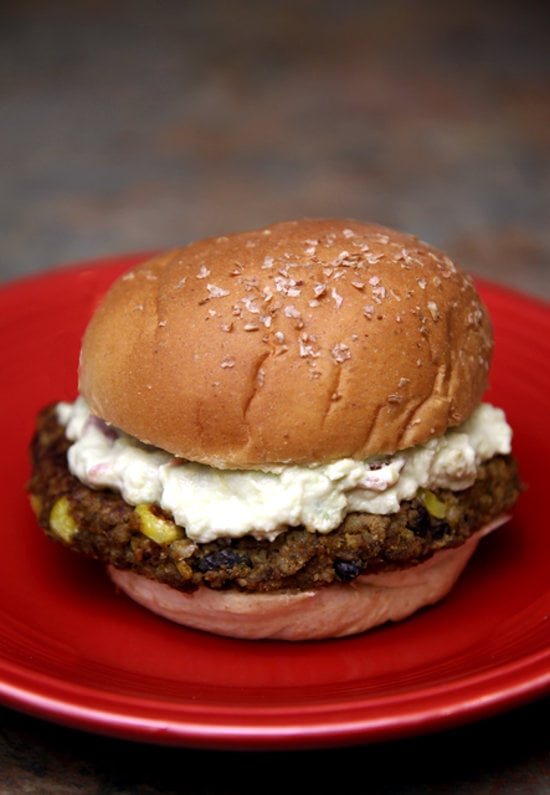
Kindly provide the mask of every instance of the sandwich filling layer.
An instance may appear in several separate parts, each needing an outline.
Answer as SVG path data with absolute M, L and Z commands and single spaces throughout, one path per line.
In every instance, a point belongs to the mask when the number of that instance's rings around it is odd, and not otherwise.
M 509 455 L 512 433 L 502 410 L 486 403 L 480 404 L 466 422 L 423 444 L 386 456 L 376 456 L 361 462 L 350 458 L 312 466 L 281 465 L 255 470 L 220 469 L 176 458 L 164 451 L 143 444 L 136 439 L 110 426 L 91 414 L 85 401 L 80 397 L 73 403 L 58 403 L 57 415 L 71 444 L 67 452 L 69 469 L 80 481 L 91 488 L 116 490 L 130 506 L 152 502 L 171 515 L 179 526 L 185 527 L 187 538 L 202 544 L 221 538 L 237 538 L 247 535 L 272 541 L 289 526 L 302 526 L 311 532 L 329 533 L 339 526 L 348 514 L 357 512 L 386 515 L 398 512 L 401 502 L 415 498 L 419 491 L 449 490 L 462 491 L 475 482 L 480 464 L 496 455 Z
M 313 532 L 302 525 L 280 527 L 273 541 L 254 532 L 240 537 L 223 536 L 205 543 L 198 543 L 190 537 L 185 526 L 177 523 L 174 516 L 156 503 L 146 501 L 131 506 L 114 487 L 91 487 L 83 483 L 69 470 L 67 456 L 72 444 L 58 418 L 58 408 L 53 405 L 40 412 L 31 449 L 32 474 L 28 487 L 38 520 L 48 536 L 74 550 L 120 569 L 127 569 L 182 591 L 192 591 L 202 585 L 216 589 L 234 589 L 250 593 L 296 592 L 340 582 L 351 582 L 361 575 L 407 569 L 427 559 L 439 550 L 460 546 L 481 528 L 512 508 L 522 489 L 515 460 L 512 455 L 497 454 L 479 464 L 473 484 L 459 490 L 419 488 L 413 497 L 402 501 L 395 512 L 384 514 L 352 511 L 330 532 Z

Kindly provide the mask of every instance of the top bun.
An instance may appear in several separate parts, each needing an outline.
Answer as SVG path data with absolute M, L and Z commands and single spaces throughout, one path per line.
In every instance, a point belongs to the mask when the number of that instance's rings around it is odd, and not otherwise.
M 117 279 L 88 325 L 81 354 L 80 389 L 95 414 L 137 438 L 181 457 L 218 467 L 251 468 L 280 463 L 319 463 L 346 457 L 362 459 L 375 454 L 386 454 L 421 443 L 464 421 L 479 402 L 487 386 L 492 347 L 491 323 L 472 282 L 445 254 L 413 237 L 377 225 L 348 220 L 325 219 L 284 222 L 259 230 L 208 239 L 157 256 Z

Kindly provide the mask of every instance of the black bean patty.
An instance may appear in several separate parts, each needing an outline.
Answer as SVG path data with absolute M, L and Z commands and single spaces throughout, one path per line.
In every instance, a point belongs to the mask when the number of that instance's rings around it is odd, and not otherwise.
M 72 476 L 67 467 L 66 452 L 70 444 L 57 420 L 55 406 L 49 406 L 40 413 L 31 447 L 32 473 L 28 488 L 34 510 L 46 534 L 80 552 L 121 569 L 130 569 L 183 591 L 191 591 L 201 584 L 217 589 L 233 588 L 253 592 L 305 589 L 335 582 L 349 582 L 360 574 L 394 570 L 417 564 L 441 549 L 460 545 L 482 525 L 511 508 L 522 490 L 515 459 L 511 456 L 496 456 L 482 465 L 474 486 L 463 491 L 440 490 L 402 503 L 399 512 L 385 516 L 351 512 L 338 528 L 327 534 L 312 533 L 301 527 L 289 527 L 273 541 L 257 540 L 250 536 L 197 544 L 186 537 L 184 528 L 177 527 L 170 516 L 156 506 L 131 507 L 114 491 L 91 489 Z M 166 538 L 159 543 L 146 534 L 157 518 Z

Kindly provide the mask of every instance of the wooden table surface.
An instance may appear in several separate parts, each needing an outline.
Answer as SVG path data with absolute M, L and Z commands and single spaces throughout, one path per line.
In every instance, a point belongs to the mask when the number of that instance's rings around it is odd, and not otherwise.
M 120 253 L 168 247 L 201 237 L 301 216 L 344 216 L 376 221 L 415 233 L 445 250 L 473 273 L 550 301 L 550 16 L 544 3 L 391 1 L 175 2 L 84 0 L 6 0 L 0 11 L 0 95 L 1 101 L 0 280 L 7 281 L 61 264 Z M 142 746 L 53 726 L 7 709 L 0 710 L 0 793 L 230 793 L 336 789 L 378 793 L 547 793 L 550 789 L 549 701 L 541 700 L 495 718 L 431 736 L 366 747 L 290 754 L 240 754 Z

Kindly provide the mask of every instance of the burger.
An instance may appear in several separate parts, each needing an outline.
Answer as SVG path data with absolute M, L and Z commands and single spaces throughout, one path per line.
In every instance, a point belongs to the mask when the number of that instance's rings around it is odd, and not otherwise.
M 78 397 L 41 409 L 32 443 L 31 503 L 43 530 L 54 540 L 103 563 L 118 589 L 159 615 L 192 628 L 239 638 L 315 639 L 350 635 L 403 619 L 447 596 L 482 537 L 505 520 L 521 491 L 518 468 L 511 451 L 511 430 L 502 410 L 484 401 L 493 347 L 491 322 L 470 277 L 442 252 L 410 235 L 355 220 L 305 219 L 203 240 L 160 254 L 125 273 L 110 288 L 91 319 L 81 344 Z

